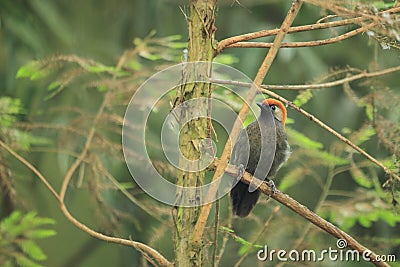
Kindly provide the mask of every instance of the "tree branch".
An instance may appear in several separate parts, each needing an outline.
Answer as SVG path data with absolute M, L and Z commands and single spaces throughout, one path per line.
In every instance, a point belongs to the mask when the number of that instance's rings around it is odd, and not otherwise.
M 264 194 L 269 196 L 298 214 L 326 232 L 337 238 L 346 240 L 348 247 L 357 250 L 360 254 L 364 255 L 370 259 L 372 263 L 378 266 L 383 266 L 388 267 L 389 265 L 384 262 L 378 261 L 377 255 L 369 249 L 362 245 L 356 240 L 348 234 L 337 227 L 331 223 L 327 221 L 308 209 L 307 207 L 301 204 L 292 198 L 288 195 L 278 190 L 272 195 L 272 190 L 266 183 L 262 183 L 258 190 Z M 229 164 L 224 172 L 233 177 L 237 177 L 239 173 L 237 167 Z M 249 185 L 253 177 L 250 173 L 245 172 L 241 180 Z M 214 167 L 218 166 L 218 160 L 213 163 Z
M 371 23 L 371 24 L 359 28 L 338 36 L 326 39 L 320 40 L 311 41 L 297 42 L 289 42 L 291 43 L 283 42 L 281 45 L 282 48 L 290 48 L 307 47 L 320 46 L 330 44 L 344 40 L 364 32 L 373 27 L 376 26 L 376 23 Z M 272 45 L 272 43 L 256 42 L 237 42 L 226 47 L 229 48 L 270 48 Z
M 228 38 L 220 41 L 218 45 L 217 52 L 220 53 L 224 49 L 236 43 L 250 40 L 265 37 L 276 35 L 281 30 L 278 28 L 274 29 L 268 30 L 263 30 L 256 32 L 254 32 Z M 357 17 L 359 18 L 346 19 L 332 22 L 322 23 L 318 23 L 293 27 L 289 28 L 288 33 L 292 33 L 306 31 L 322 29 L 348 25 L 357 23 L 367 19 L 363 17 Z
M 385 69 L 373 72 L 368 72 L 364 71 L 358 74 L 353 75 L 345 78 L 330 82 L 314 84 L 296 85 L 266 85 L 264 84 L 260 86 L 262 89 L 271 90 L 301 90 L 316 89 L 327 88 L 332 87 L 351 82 L 357 80 L 365 78 L 369 78 L 386 75 L 391 73 L 400 71 L 400 66 Z M 242 82 L 226 80 L 216 79 L 210 79 L 210 83 L 222 84 L 226 84 L 238 86 L 243 87 L 251 87 L 251 83 Z
M 291 27 L 288 29 L 288 33 L 293 33 L 298 32 L 315 30 L 324 29 L 343 26 L 354 24 L 359 24 L 364 21 L 373 20 L 374 17 L 364 15 L 358 17 L 339 20 L 337 21 L 322 23 L 317 23 L 306 25 Z M 224 49 L 228 47 L 238 47 L 234 44 L 241 42 L 259 38 L 263 37 L 272 36 L 278 34 L 280 30 L 278 27 L 277 29 L 263 30 L 256 32 L 249 33 L 237 36 L 227 38 L 219 42 L 216 51 L 218 55 Z M 400 11 L 400 7 L 394 7 L 377 13 L 377 15 L 381 15 L 385 13 L 396 13 Z M 299 43 L 282 43 L 282 47 L 300 47 L 302 43 L 304 46 L 307 42 L 297 42 Z M 329 38 L 329 39 L 318 41 L 314 42 L 328 42 L 326 41 L 334 38 Z M 259 43 L 252 43 L 255 44 L 261 44 Z M 327 43 L 317 44 L 320 45 Z M 263 47 L 269 47 L 268 45 Z M 307 46 L 311 46 L 313 45 L 305 45 Z M 244 45 L 239 47 L 245 47 Z M 246 47 L 251 47 L 250 45 Z

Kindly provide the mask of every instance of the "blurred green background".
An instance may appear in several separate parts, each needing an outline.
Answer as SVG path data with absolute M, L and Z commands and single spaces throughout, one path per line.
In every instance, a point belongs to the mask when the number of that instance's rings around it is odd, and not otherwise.
M 155 29 L 155 38 L 180 35 L 183 42 L 187 40 L 187 29 L 184 14 L 187 1 L 149 0 L 133 0 L 103 1 L 85 0 L 74 2 L 63 0 L 1 0 L 0 8 L 0 97 L 8 96 L 21 99 L 24 112 L 18 117 L 19 123 L 54 123 L 67 124 L 77 118 L 61 107 L 78 107 L 85 111 L 81 123 L 92 119 L 102 100 L 102 90 L 80 88 L 79 83 L 72 83 L 58 95 L 47 100 L 49 80 L 16 79 L 18 69 L 32 60 L 44 59 L 57 55 L 73 55 L 94 60 L 108 66 L 114 66 L 125 50 L 134 48 L 134 38 L 144 39 Z M 40 216 L 54 218 L 57 235 L 39 242 L 48 259 L 44 262 L 44 266 L 142 266 L 144 262 L 137 250 L 96 240 L 76 228 L 62 216 L 56 201 L 34 175 L 13 158 L 4 153 L 15 184 L 17 195 L 14 207 L 37 211 Z M 381 69 L 399 65 L 399 49 L 382 49 L 379 43 L 363 34 L 339 43 L 318 47 L 281 50 L 265 80 L 265 84 L 306 84 L 325 78 L 332 70 L 349 67 L 370 70 Z M 133 216 L 128 219 L 123 215 L 107 214 L 110 210 L 102 208 L 102 203 L 93 195 L 98 185 L 89 182 L 80 188 L 78 174 L 68 192 L 66 201 L 72 213 L 82 221 L 96 229 L 151 244 L 169 259 L 173 260 L 170 207 L 164 206 L 157 221 L 115 190 L 101 190 L 101 198 L 107 200 L 108 205 Z M 331 169 L 338 166 L 317 165 L 315 161 L 324 159 L 307 155 L 300 143 L 306 140 L 294 136 L 298 132 L 320 144 L 335 157 L 346 158 L 350 152 L 331 135 L 289 108 L 289 137 L 293 150 L 292 158 L 278 175 L 286 178 L 286 192 L 312 209 L 318 204 L 322 189 Z M 279 27 L 290 5 L 290 1 L 240 1 L 240 5 L 233 1 L 219 1 L 216 36 L 217 40 L 244 33 Z M 349 96 L 342 86 L 315 91 L 304 108 L 340 132 L 352 133 L 363 127 L 368 120 L 365 108 Z M 382 205 L 374 206 L 375 210 L 386 210 L 385 214 L 367 218 L 364 225 L 355 219 L 351 222 L 341 219 L 350 225 L 347 230 L 366 245 L 383 253 L 400 255 L 399 222 L 395 217 L 391 225 L 382 217 L 391 215 L 398 217 L 398 210 L 390 206 L 391 194 L 381 192 Z M 265 240 L 257 240 L 258 244 L 272 243 L 277 248 L 290 248 L 290 244 L 299 238 L 306 222 L 283 207 L 274 216 Z M 47 176 L 56 189 L 60 188 L 62 178 L 72 159 L 64 154 L 33 147 L 21 153 Z M 373 186 L 363 187 L 353 179 L 354 174 L 344 171 L 336 175 L 330 189 L 335 191 L 326 207 L 336 204 L 344 208 L 352 202 L 339 202 L 351 199 L 356 206 L 359 195 L 374 197 Z M 226 49 L 223 53 L 235 59 L 231 65 L 253 78 L 266 53 L 266 49 Z M 256 229 L 262 225 L 277 204 L 270 200 L 266 206 L 265 198 L 255 211 L 260 217 L 243 220 L 233 219 L 233 227 L 238 235 L 250 241 L 255 232 L 248 233 L 248 227 Z M 399 94 L 399 75 L 395 73 L 377 79 L 372 83 L 353 82 L 350 88 L 361 98 L 370 94 L 373 89 L 391 88 L 395 102 Z M 48 127 L 30 129 L 37 136 L 42 136 L 55 141 L 48 147 L 76 151 L 82 148 L 83 138 L 70 140 L 67 132 L 54 130 Z M 394 153 L 383 144 L 376 135 L 371 135 L 361 144 L 368 152 L 390 165 L 393 155 L 399 154 L 398 144 Z M 130 175 L 121 159 L 109 158 L 102 150 L 99 155 L 107 168 L 120 182 L 131 183 Z M 301 245 L 303 249 L 335 247 L 335 240 L 314 229 Z M 305 3 L 293 25 L 312 24 L 327 13 L 323 10 Z M 306 32 L 287 36 L 286 41 L 298 41 L 328 38 L 332 34 L 342 33 L 352 27 L 344 27 L 336 30 Z M 162 66 L 174 63 L 142 58 L 139 78 L 134 83 L 134 87 Z M 229 239 L 221 266 L 231 266 L 238 258 L 238 251 L 241 244 L 222 231 L 221 236 Z M 382 171 L 365 162 L 358 154 L 354 159 L 365 163 L 368 168 L 364 170 L 373 182 L 383 183 L 387 179 Z M 399 128 L 399 111 L 382 109 L 380 114 L 392 120 Z M 298 91 L 278 91 L 286 99 L 293 100 L 299 95 Z M 221 217 L 228 218 L 228 200 L 223 198 L 221 208 Z M 123 117 L 123 106 L 109 108 L 116 114 Z M 118 132 L 108 138 L 116 143 L 120 142 Z M 253 253 L 244 263 L 255 264 L 255 258 Z M 138 188 L 129 193 L 145 198 Z M 60 68 L 51 77 L 62 75 L 64 69 Z M 182 49 L 176 49 L 175 55 L 178 59 Z M 340 192 L 351 195 L 344 199 Z M 330 216 L 328 207 L 323 214 Z M 4 207 L 0 216 L 6 216 Z M 308 168 L 312 169 L 309 174 L 304 170 Z M 319 174 L 317 179 L 310 173 Z

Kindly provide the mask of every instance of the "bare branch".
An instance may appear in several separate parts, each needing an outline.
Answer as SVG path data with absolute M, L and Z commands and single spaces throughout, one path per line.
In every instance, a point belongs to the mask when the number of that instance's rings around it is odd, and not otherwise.
M 299 90 L 316 89 L 327 88 L 336 86 L 340 85 L 365 78 L 369 78 L 381 76 L 389 74 L 400 71 L 400 66 L 385 69 L 373 72 L 368 72 L 364 71 L 360 73 L 355 75 L 349 76 L 345 78 L 330 82 L 314 84 L 296 85 L 261 85 L 261 89 L 272 90 Z M 242 82 L 226 80 L 216 79 L 210 79 L 210 82 L 218 84 L 227 84 L 244 87 L 251 87 L 251 83 Z
M 344 40 L 364 32 L 377 25 L 374 23 L 369 24 L 369 25 L 359 28 L 338 36 L 326 39 L 320 40 L 311 41 L 297 42 L 289 42 L 291 43 L 283 42 L 281 45 L 282 48 L 288 48 L 307 47 L 320 46 L 330 44 Z M 270 48 L 272 45 L 272 43 L 256 42 L 237 42 L 226 47 L 229 48 Z

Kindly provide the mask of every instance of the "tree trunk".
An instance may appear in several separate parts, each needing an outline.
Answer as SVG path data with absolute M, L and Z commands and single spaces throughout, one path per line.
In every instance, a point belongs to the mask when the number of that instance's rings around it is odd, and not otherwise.
M 175 106 L 176 106 L 188 100 L 198 98 L 204 98 L 208 99 L 211 95 L 211 86 L 209 83 L 189 82 L 194 81 L 195 77 L 210 77 L 211 71 L 211 64 L 214 54 L 214 34 L 215 28 L 214 24 L 215 16 L 216 0 L 192 0 L 190 4 L 190 14 L 188 18 L 189 39 L 188 44 L 188 62 L 199 61 L 206 61 L 211 63 L 209 64 L 202 64 L 200 68 L 184 68 L 183 73 L 183 84 L 178 90 Z M 175 245 L 175 251 L 176 255 L 175 266 L 200 266 L 204 265 L 204 255 L 203 246 L 194 244 L 191 240 L 191 236 L 194 227 L 197 221 L 201 206 L 187 208 L 178 206 L 183 198 L 189 199 L 193 203 L 199 203 L 201 197 L 200 192 L 195 190 L 185 195 L 181 192 L 177 192 L 177 213 L 175 219 L 176 226 Z M 182 125 L 179 142 L 182 155 L 189 160 L 197 160 L 200 156 L 200 146 L 204 144 L 203 140 L 210 136 L 211 120 L 204 118 L 199 118 L 188 121 Z M 194 166 L 184 161 L 181 157 L 179 166 L 182 170 L 177 177 L 177 185 L 188 187 L 197 187 L 203 184 L 205 173 L 204 171 L 194 172 L 183 171 L 193 169 Z M 180 118 L 188 118 L 197 112 L 192 108 L 181 108 Z M 209 105 L 208 101 L 197 102 L 196 109 L 203 110 L 207 110 L 207 114 L 210 115 Z

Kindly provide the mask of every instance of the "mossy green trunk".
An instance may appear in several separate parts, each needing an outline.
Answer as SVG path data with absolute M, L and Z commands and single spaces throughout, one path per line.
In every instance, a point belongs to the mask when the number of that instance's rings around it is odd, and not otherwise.
M 211 85 L 207 83 L 191 82 L 193 81 L 210 77 L 211 72 L 211 62 L 214 55 L 214 46 L 213 48 L 215 26 L 214 25 L 216 0 L 192 0 L 190 3 L 190 13 L 188 17 L 189 40 L 188 45 L 188 62 L 199 61 L 205 61 L 210 62 L 210 64 L 201 64 L 201 67 L 192 68 L 190 67 L 184 68 L 183 75 L 184 84 L 179 88 L 175 106 L 191 99 L 202 98 L 209 98 L 211 95 Z M 177 212 L 175 220 L 176 224 L 175 249 L 176 253 L 175 266 L 204 266 L 204 255 L 203 246 L 194 244 L 191 240 L 191 235 L 198 218 L 201 206 L 187 208 L 183 207 L 177 207 Z M 181 152 L 186 159 L 196 161 L 200 156 L 200 146 L 205 144 L 203 140 L 209 137 L 210 131 L 210 120 L 206 118 L 196 118 L 185 123 L 182 127 L 179 141 Z M 197 187 L 203 184 L 205 173 L 204 171 L 195 172 L 181 171 L 177 178 L 177 185 L 188 187 Z M 196 190 L 185 195 L 181 192 L 177 192 L 177 206 L 183 198 L 189 199 L 193 203 L 199 203 L 201 196 L 199 191 Z M 191 108 L 182 108 L 180 118 L 191 118 L 196 112 Z M 207 110 L 208 115 L 210 111 L 208 101 L 199 101 L 196 106 L 196 109 Z M 183 170 L 193 170 L 194 166 L 180 159 L 180 168 Z

